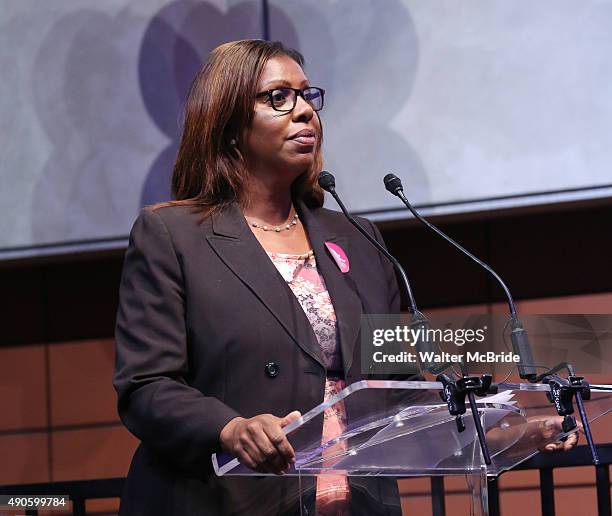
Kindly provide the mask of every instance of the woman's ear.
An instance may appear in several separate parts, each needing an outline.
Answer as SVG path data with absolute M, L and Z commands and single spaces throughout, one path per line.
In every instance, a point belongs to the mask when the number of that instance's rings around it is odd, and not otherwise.
M 229 154 L 232 159 L 240 161 L 244 158 L 243 157 L 238 146 L 238 139 L 234 137 L 230 139 L 228 143 L 229 147 Z

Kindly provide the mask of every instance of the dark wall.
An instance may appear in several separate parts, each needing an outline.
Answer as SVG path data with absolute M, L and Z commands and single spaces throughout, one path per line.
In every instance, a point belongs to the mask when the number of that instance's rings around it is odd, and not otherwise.
M 526 299 L 574 295 L 612 291 L 612 204 L 601 204 L 597 206 L 559 206 L 537 213 L 484 215 L 470 220 L 442 222 L 438 224 L 440 228 L 489 265 L 502 277 L 516 299 Z M 498 302 L 506 299 L 499 284 L 480 267 L 423 226 L 414 222 L 407 227 L 382 230 L 390 250 L 406 268 L 419 303 L 422 308 Z

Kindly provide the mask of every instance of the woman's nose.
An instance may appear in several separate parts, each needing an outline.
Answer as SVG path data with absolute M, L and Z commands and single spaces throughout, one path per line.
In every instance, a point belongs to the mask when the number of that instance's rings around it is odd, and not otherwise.
M 292 112 L 294 121 L 298 121 L 303 120 L 307 121 L 311 119 L 314 114 L 314 111 L 311 105 L 303 99 L 303 97 L 298 95 L 295 106 Z

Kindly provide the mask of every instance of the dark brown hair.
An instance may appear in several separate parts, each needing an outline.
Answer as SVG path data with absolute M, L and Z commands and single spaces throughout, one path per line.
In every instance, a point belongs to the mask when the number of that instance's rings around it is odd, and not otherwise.
M 246 182 L 248 172 L 239 149 L 239 138 L 251 124 L 254 114 L 257 85 L 264 66 L 269 59 L 278 56 L 288 56 L 303 67 L 304 57 L 296 50 L 285 47 L 282 43 L 262 40 L 242 40 L 221 44 L 210 53 L 208 60 L 193 81 L 186 101 L 183 133 L 172 175 L 172 192 L 175 199 L 171 204 L 190 204 L 205 217 L 214 211 L 222 208 L 235 200 L 241 203 L 247 202 Z M 321 206 L 323 202 L 323 193 L 317 182 L 317 177 L 322 167 L 321 138 L 318 138 L 313 166 L 292 184 L 292 195 L 302 198 L 308 206 Z

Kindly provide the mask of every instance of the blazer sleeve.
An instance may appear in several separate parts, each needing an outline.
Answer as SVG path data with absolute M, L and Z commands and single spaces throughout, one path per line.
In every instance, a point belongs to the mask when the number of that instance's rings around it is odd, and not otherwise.
M 115 333 L 116 351 L 114 385 L 118 395 L 118 412 L 125 426 L 145 444 L 180 466 L 201 473 L 211 468 L 210 456 L 219 446 L 219 437 L 222 427 L 239 414 L 216 398 L 206 396 L 200 391 L 188 385 L 185 379 L 189 365 L 186 342 L 184 280 L 179 262 L 169 232 L 159 214 L 150 210 L 143 210 L 133 227 L 123 266 Z

